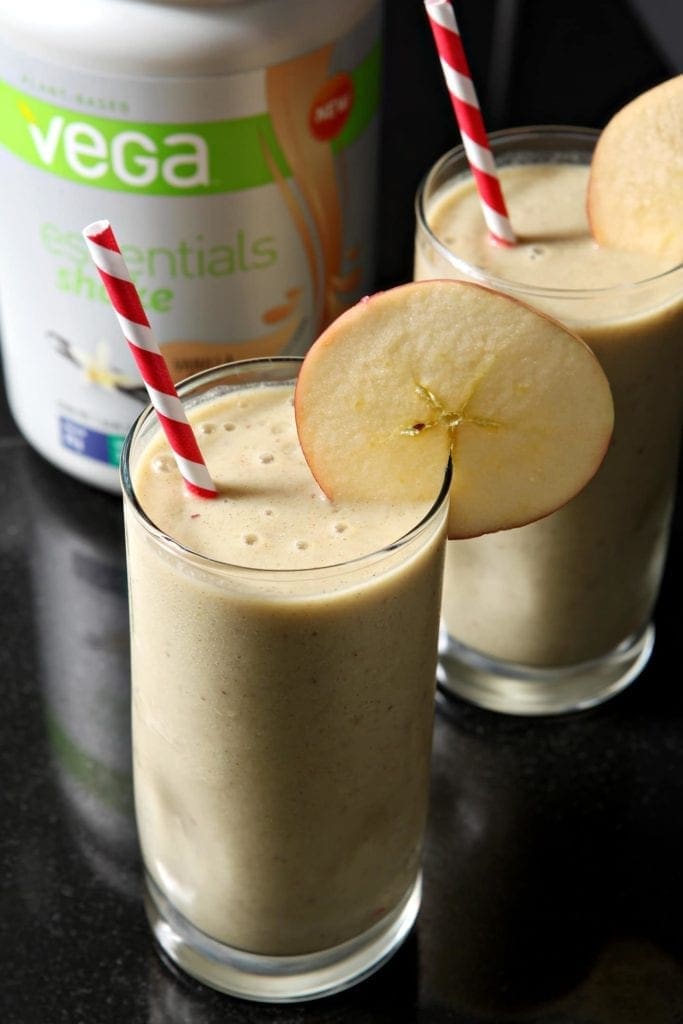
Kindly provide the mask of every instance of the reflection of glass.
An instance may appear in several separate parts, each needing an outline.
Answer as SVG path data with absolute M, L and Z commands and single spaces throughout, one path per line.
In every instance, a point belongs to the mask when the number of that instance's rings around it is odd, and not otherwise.
M 430 819 L 428 824 L 424 872 L 423 917 L 429 924 L 420 935 L 421 980 L 426 998 L 494 1021 L 518 1019 L 514 1012 L 551 1000 L 577 985 L 592 968 L 604 935 L 602 912 L 611 864 L 613 823 L 607 813 L 594 823 L 596 795 L 586 791 L 590 781 L 577 782 L 576 751 L 591 731 L 591 722 L 577 719 L 572 736 L 552 722 L 534 734 L 507 728 L 511 720 L 501 718 L 482 729 L 480 719 L 449 715 L 447 701 L 443 701 L 445 713 L 436 717 Z
M 441 687 L 483 706 L 512 713 L 544 714 L 594 705 L 620 690 L 639 674 L 650 656 L 653 640 L 652 613 L 664 567 L 673 501 L 682 412 L 681 341 L 683 266 L 662 273 L 649 262 L 624 268 L 619 256 L 593 246 L 584 228 L 585 167 L 589 162 L 597 133 L 588 130 L 543 127 L 493 133 L 491 144 L 508 189 L 514 226 L 515 210 L 536 212 L 559 175 L 548 170 L 575 172 L 576 202 L 569 214 L 561 207 L 570 193 L 566 183 L 547 205 L 548 213 L 521 245 L 503 251 L 487 244 L 483 231 L 455 222 L 468 201 L 476 211 L 478 205 L 461 146 L 437 161 L 418 193 L 415 276 L 468 279 L 505 292 L 559 319 L 592 346 L 610 381 L 615 404 L 615 432 L 605 460 L 585 490 L 555 514 L 525 527 L 448 544 L 446 560 L 440 674 Z M 592 287 L 567 287 L 569 275 L 581 271 Z M 505 269 L 496 276 L 485 267 L 495 260 Z M 527 183 L 520 189 L 519 173 L 526 164 Z M 605 287 L 598 287 L 600 274 L 610 273 Z M 441 219 L 438 236 L 432 229 L 437 214 Z M 628 273 L 644 279 L 624 282 Z
M 128 620 L 121 504 L 119 499 L 90 490 L 84 502 L 83 486 L 56 472 L 32 455 L 24 484 L 30 495 L 33 541 L 30 566 L 37 641 L 44 691 L 46 728 L 61 790 L 76 821 L 75 837 L 93 867 L 113 886 L 128 892 L 136 882 L 128 875 L 135 859 L 136 843 L 132 801 Z

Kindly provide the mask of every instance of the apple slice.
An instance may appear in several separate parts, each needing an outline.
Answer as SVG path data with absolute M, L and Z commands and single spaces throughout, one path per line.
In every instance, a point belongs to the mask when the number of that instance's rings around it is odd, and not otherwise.
M 303 453 L 322 491 L 333 500 L 429 501 L 437 497 L 450 453 L 454 462 L 448 536 L 462 538 L 522 525 L 549 514 L 572 498 L 597 471 L 608 446 L 614 421 L 610 388 L 599 364 L 588 345 L 553 320 L 510 297 L 475 284 L 449 280 L 429 280 L 400 286 L 365 299 L 337 318 L 315 342 L 302 363 L 295 393 L 296 424 Z
M 598 243 L 604 246 L 658 256 L 674 265 L 683 260 L 683 75 L 679 75 L 644 93 L 621 109 L 609 122 L 601 134 L 592 159 L 589 181 L 587 207 L 591 232 Z

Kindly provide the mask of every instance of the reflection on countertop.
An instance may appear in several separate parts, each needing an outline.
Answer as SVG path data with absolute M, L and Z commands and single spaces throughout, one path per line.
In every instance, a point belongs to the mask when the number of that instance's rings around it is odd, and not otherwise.
M 55 775 L 82 853 L 112 886 L 123 893 L 135 891 L 135 880 L 129 876 L 136 863 L 137 845 L 133 813 L 131 753 L 128 614 L 121 504 L 116 497 L 88 491 L 87 500 L 74 501 L 73 488 L 65 487 L 63 477 L 35 458 L 24 467 L 23 485 L 29 506 L 29 577 L 45 725 Z

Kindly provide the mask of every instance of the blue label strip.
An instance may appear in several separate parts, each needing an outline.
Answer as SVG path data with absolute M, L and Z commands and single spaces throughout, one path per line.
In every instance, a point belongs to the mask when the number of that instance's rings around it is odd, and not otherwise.
M 117 435 L 111 435 L 96 431 L 66 417 L 60 417 L 59 423 L 60 433 L 60 438 L 62 446 L 83 456 L 114 466 L 118 466 L 124 437 Z

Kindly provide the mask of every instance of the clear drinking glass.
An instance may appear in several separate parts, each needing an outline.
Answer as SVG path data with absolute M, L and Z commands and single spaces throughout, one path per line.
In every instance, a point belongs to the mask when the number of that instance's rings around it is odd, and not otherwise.
M 544 714 L 570 711 L 600 703 L 629 684 L 646 665 L 654 642 L 652 615 L 665 563 L 675 490 L 683 401 L 683 266 L 648 279 L 604 288 L 537 287 L 494 276 L 461 258 L 457 238 L 438 239 L 430 227 L 430 210 L 455 183 L 470 175 L 464 151 L 461 146 L 444 155 L 428 173 L 416 196 L 415 278 L 466 278 L 512 295 L 558 319 L 590 344 L 609 378 L 615 403 L 615 433 L 606 459 L 587 488 L 563 509 L 535 524 L 479 538 L 447 543 L 439 672 L 439 687 L 482 706 L 511 714 Z M 593 130 L 547 126 L 496 132 L 490 137 L 497 164 L 565 162 L 589 164 L 597 135 Z
M 413 924 L 420 902 L 420 855 L 427 808 L 438 629 L 450 468 L 438 499 L 422 522 L 384 549 L 344 563 L 309 569 L 256 569 L 222 563 L 187 549 L 149 520 L 135 496 L 135 471 L 146 445 L 159 428 L 149 407 L 126 438 L 122 461 L 131 619 L 134 776 L 137 821 L 146 871 L 146 908 L 157 942 L 175 963 L 210 986 L 246 998 L 275 1002 L 307 999 L 341 990 L 371 973 L 394 952 Z M 188 409 L 234 389 L 295 382 L 300 359 L 282 358 L 236 363 L 203 372 L 178 387 Z

